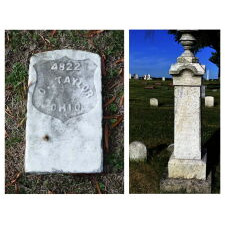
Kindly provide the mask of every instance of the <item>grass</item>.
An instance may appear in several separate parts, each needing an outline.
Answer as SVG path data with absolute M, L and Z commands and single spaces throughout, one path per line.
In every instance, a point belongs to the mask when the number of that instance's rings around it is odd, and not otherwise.
M 132 79 L 130 82 L 130 143 L 134 141 L 141 141 L 146 145 L 148 152 L 148 158 L 146 163 L 142 162 L 130 162 L 130 193 L 160 193 L 159 186 L 160 179 L 167 168 L 168 161 L 171 153 L 167 150 L 167 146 L 173 143 L 174 125 L 174 90 L 172 85 L 172 80 L 168 80 L 164 82 L 155 80 L 149 81 Z M 213 173 L 212 193 L 220 193 L 220 137 L 219 133 L 220 127 L 220 86 L 218 81 L 207 81 L 203 83 L 207 85 L 206 96 L 215 96 L 215 107 L 211 108 L 204 108 L 204 98 L 202 101 L 202 145 L 208 148 L 208 164 Z M 157 98 L 159 102 L 159 107 L 151 107 L 149 103 L 149 98 Z M 155 89 L 144 89 L 144 87 L 148 87 L 153 85 Z
M 6 131 L 5 152 L 5 184 L 5 193 L 37 193 L 41 194 L 50 193 L 123 193 L 123 121 L 113 126 L 117 122 L 117 118 L 112 118 L 115 114 L 123 117 L 123 105 L 120 104 L 120 100 L 123 95 L 123 62 L 124 52 L 123 48 L 124 44 L 124 32 L 119 30 L 111 31 L 85 31 L 80 30 L 74 31 L 65 31 L 61 30 L 55 31 L 41 30 L 39 31 L 14 30 L 5 32 L 6 60 L 5 68 L 6 96 L 6 122 L 5 127 Z M 82 174 L 84 175 L 52 174 L 39 175 L 31 174 L 24 174 L 25 131 L 26 121 L 26 103 L 28 87 L 28 70 L 30 57 L 37 53 L 57 49 L 73 49 L 87 51 L 99 54 L 102 59 L 102 87 L 103 105 L 114 96 L 115 100 L 103 108 L 104 116 L 103 123 L 103 127 L 108 126 L 108 135 L 103 135 L 105 138 L 104 143 L 108 143 L 108 148 L 104 147 L 104 172 L 101 174 Z

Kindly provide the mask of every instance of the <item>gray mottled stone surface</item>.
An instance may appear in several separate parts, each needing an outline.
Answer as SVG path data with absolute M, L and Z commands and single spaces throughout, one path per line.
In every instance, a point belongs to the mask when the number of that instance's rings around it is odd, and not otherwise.
M 133 141 L 135 142 L 130 143 L 129 148 L 129 156 L 130 160 L 139 161 L 143 161 L 147 159 L 147 151 L 146 146 L 142 143 L 138 141 Z
M 168 176 L 169 178 L 173 178 L 196 179 L 205 180 L 206 178 L 206 164 L 207 154 L 205 154 L 203 158 L 199 160 L 193 159 L 179 159 L 175 158 L 174 154 L 172 154 L 169 161 L 168 166 Z
M 205 99 L 205 107 L 214 107 L 214 97 L 212 96 L 206 96 Z
M 157 107 L 158 105 L 158 99 L 154 98 L 150 98 L 150 106 L 154 106 Z
M 201 104 L 200 97 L 200 87 L 175 86 L 175 129 L 174 136 L 175 134 L 174 141 L 175 146 L 174 149 L 174 154 L 176 158 L 181 159 L 201 159 L 201 127 L 200 120 L 201 122 L 200 105 Z
M 92 173 L 101 172 L 103 167 L 102 140 L 102 117 L 101 70 L 100 57 L 96 54 L 82 51 L 70 50 L 57 50 L 37 54 L 33 56 L 30 61 L 29 74 L 29 85 L 27 109 L 26 140 L 25 167 L 25 172 L 49 173 L 59 172 L 68 173 Z
M 170 67 L 170 73 L 173 77 L 174 92 L 175 98 L 174 133 L 174 151 L 168 163 L 168 174 L 169 178 L 175 179 L 177 178 L 189 180 L 189 179 L 204 180 L 206 179 L 206 155 L 203 154 L 201 146 L 201 95 L 202 77 L 205 72 L 205 66 L 200 64 L 198 60 L 194 55 L 192 51 L 194 45 L 197 40 L 192 36 L 191 31 L 181 31 L 182 35 L 180 41 L 184 48 L 184 51 L 181 56 L 177 58 L 177 62 Z
M 207 194 L 211 193 L 211 184 L 212 182 L 211 173 L 208 175 L 206 180 L 191 179 L 173 178 L 168 178 L 166 172 L 162 178 L 161 177 L 160 184 L 160 192 L 163 193 L 183 193 L 192 194 L 196 193 L 203 194 Z

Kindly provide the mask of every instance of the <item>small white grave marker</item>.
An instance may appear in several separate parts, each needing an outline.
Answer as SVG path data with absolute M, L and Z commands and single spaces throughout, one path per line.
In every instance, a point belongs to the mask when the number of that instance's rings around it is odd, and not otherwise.
M 29 82 L 31 85 L 28 92 L 26 138 L 25 168 L 25 172 L 48 173 L 95 173 L 102 172 L 103 167 L 102 138 L 102 123 L 101 66 L 101 61 L 99 55 L 83 51 L 69 50 L 57 50 L 37 54 L 31 57 L 29 72 Z
M 206 96 L 205 99 L 205 107 L 214 107 L 214 97 L 210 96 Z
M 143 143 L 138 141 L 136 141 L 132 142 L 129 146 L 129 156 L 130 160 L 139 161 L 143 161 L 147 159 L 147 151 L 146 147 Z
M 150 98 L 150 106 L 154 106 L 157 107 L 158 105 L 158 99 L 154 98 Z

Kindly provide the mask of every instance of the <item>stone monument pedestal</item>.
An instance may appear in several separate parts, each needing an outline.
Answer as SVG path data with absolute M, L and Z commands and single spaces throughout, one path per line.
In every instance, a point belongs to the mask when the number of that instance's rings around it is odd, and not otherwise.
M 201 142 L 201 97 L 202 77 L 205 72 L 205 66 L 200 64 L 198 60 L 191 51 L 196 40 L 190 33 L 192 31 L 181 31 L 182 35 L 180 41 L 185 50 L 180 57 L 177 58 L 177 62 L 172 65 L 169 72 L 173 76 L 174 94 L 175 99 L 174 104 L 174 150 L 168 163 L 168 178 L 162 178 L 160 185 L 161 191 L 171 192 L 208 193 L 211 191 L 211 176 L 207 177 L 206 172 L 207 156 L 206 151 L 202 151 Z
M 164 173 L 164 174 L 160 181 L 160 193 L 189 193 L 189 194 L 193 193 L 206 194 L 210 194 L 211 192 L 211 182 L 212 178 L 211 173 L 208 174 L 205 180 L 195 179 L 173 178 L 168 178 L 168 173 Z
M 206 179 L 206 166 L 207 154 L 205 153 L 202 159 L 198 160 L 199 159 L 176 159 L 174 156 L 174 154 L 172 154 L 168 163 L 168 177 L 173 178 L 193 179 L 207 180 Z

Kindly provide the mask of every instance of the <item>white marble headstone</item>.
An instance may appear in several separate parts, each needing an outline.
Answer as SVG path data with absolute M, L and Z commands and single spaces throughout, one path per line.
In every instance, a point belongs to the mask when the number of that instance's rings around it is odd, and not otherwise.
M 48 173 L 95 173 L 102 172 L 103 166 L 102 135 L 102 110 L 101 63 L 99 55 L 87 52 L 74 50 L 57 50 L 37 54 L 33 56 L 30 61 L 29 74 L 29 85 L 27 109 L 26 140 L 25 165 L 25 172 Z
M 212 96 L 206 96 L 205 99 L 205 106 L 208 107 L 214 107 L 214 97 Z
M 157 107 L 158 105 L 158 99 L 154 98 L 150 98 L 150 106 L 154 106 Z
M 129 159 L 133 161 L 142 161 L 147 159 L 147 149 L 145 145 L 141 142 L 137 141 L 133 141 L 135 142 L 130 143 L 129 148 Z
M 146 79 L 149 80 L 151 80 L 152 79 L 150 74 L 148 74 Z

